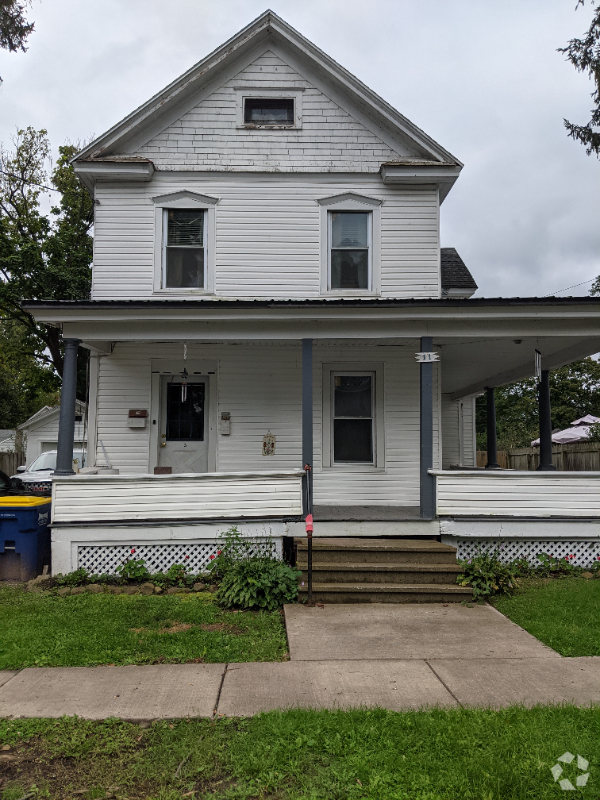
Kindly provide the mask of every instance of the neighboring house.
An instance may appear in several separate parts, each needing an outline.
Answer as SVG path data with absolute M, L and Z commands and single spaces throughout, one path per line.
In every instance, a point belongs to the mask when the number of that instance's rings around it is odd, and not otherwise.
M 15 435 L 16 431 L 13 429 L 7 429 L 5 430 L 0 430 L 0 453 L 5 452 L 14 452 L 15 448 Z
M 25 463 L 29 467 L 36 458 L 44 452 L 57 449 L 58 439 L 60 405 L 56 406 L 45 406 L 33 415 L 25 422 L 18 426 L 18 430 L 22 432 L 25 445 Z M 86 408 L 84 403 L 77 401 L 75 412 L 74 443 L 77 449 L 85 448 L 86 438 L 85 412 Z
M 90 350 L 89 462 L 118 468 L 120 475 L 58 476 L 54 482 L 53 569 L 63 573 L 82 565 L 95 572 L 114 569 L 133 549 L 154 570 L 182 560 L 199 569 L 215 551 L 217 534 L 235 523 L 249 536 L 304 536 L 304 517 L 314 506 L 315 536 L 431 537 L 458 544 L 460 555 L 502 538 L 511 554 L 529 554 L 550 540 L 555 554 L 575 552 L 584 561 L 600 550 L 600 475 L 476 471 L 474 397 L 486 389 L 532 376 L 541 351 L 541 428 L 549 431 L 547 370 L 600 351 L 600 301 L 595 298 L 471 298 L 477 284 L 454 249 L 440 247 L 439 222 L 442 203 L 462 170 L 461 162 L 273 13 L 266 13 L 81 152 L 73 165 L 95 199 L 93 281 L 90 301 L 25 303 L 38 321 L 61 327 L 66 345 L 59 471 L 69 471 L 70 409 L 74 400 L 74 362 L 78 345 Z

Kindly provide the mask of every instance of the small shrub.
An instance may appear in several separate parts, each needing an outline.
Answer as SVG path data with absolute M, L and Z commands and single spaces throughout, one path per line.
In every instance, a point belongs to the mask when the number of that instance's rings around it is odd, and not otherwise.
M 122 578 L 128 581 L 144 581 L 149 580 L 150 576 L 149 572 L 145 565 L 145 560 L 140 558 L 141 559 L 129 559 L 116 569 L 117 574 Z
M 581 567 L 576 566 L 570 562 L 576 557 L 572 554 L 563 558 L 559 558 L 543 553 L 539 553 L 536 558 L 540 561 L 540 566 L 534 569 L 535 574 L 544 577 L 553 577 L 576 576 L 580 575 L 583 571 Z
M 458 561 L 464 572 L 457 577 L 457 583 L 462 586 L 471 586 L 473 590 L 473 596 L 475 600 L 485 600 L 494 595 L 510 594 L 517 588 L 516 569 L 512 564 L 504 564 L 499 559 L 497 550 L 493 552 L 480 552 L 471 559 Z
M 222 605 L 228 608 L 235 607 L 246 609 L 262 609 L 273 611 L 281 607 L 284 603 L 296 601 L 298 593 L 298 578 L 301 573 L 277 559 L 263 556 L 254 556 L 233 563 L 226 571 L 221 581 L 216 597 Z
M 273 544 L 269 541 L 260 543 L 245 538 L 236 526 L 233 526 L 219 537 L 219 549 L 216 556 L 212 557 L 208 569 L 213 577 L 222 577 L 237 563 L 257 556 L 261 556 L 273 559 L 275 556 Z
M 83 568 L 80 568 L 70 573 L 64 574 L 59 574 L 55 576 L 55 582 L 57 586 L 64 587 L 66 586 L 73 587 L 84 585 L 89 582 L 89 573 L 87 569 Z

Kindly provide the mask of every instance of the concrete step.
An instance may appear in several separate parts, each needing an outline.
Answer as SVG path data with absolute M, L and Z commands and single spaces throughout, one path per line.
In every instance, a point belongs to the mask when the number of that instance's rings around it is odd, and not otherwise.
M 441 603 L 460 602 L 472 598 L 472 590 L 468 587 L 461 587 L 450 584 L 411 584 L 389 583 L 383 584 L 361 583 L 335 583 L 313 582 L 313 601 L 323 603 Z M 307 586 L 300 586 L 299 601 L 305 600 L 307 596 Z
M 313 564 L 373 563 L 414 564 L 456 564 L 456 549 L 436 541 L 424 540 L 354 538 L 313 538 Z M 298 562 L 306 561 L 307 547 L 307 539 L 295 539 Z
M 439 584 L 452 584 L 461 572 L 461 567 L 457 564 L 421 564 L 375 563 L 371 564 L 370 563 L 313 564 L 313 580 L 325 583 L 358 583 Z M 301 581 L 307 582 L 307 564 L 305 560 L 299 560 L 296 565 L 302 572 Z

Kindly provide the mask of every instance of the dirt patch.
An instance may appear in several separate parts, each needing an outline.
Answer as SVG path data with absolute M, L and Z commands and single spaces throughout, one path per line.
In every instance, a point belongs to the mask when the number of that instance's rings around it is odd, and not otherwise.
M 187 631 L 194 627 L 191 623 L 172 622 L 174 623 L 167 623 L 163 628 L 159 629 L 158 634 L 173 634 Z
M 243 633 L 242 629 L 235 625 L 229 625 L 225 623 L 214 623 L 212 624 L 204 623 L 199 626 L 203 631 L 214 632 L 220 632 L 227 633 L 235 635 L 239 635 Z

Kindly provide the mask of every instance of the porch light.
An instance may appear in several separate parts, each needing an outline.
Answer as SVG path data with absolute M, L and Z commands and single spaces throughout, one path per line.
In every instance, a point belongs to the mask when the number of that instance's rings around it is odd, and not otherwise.
M 182 378 L 181 389 L 181 403 L 185 403 L 187 399 L 187 393 L 188 383 L 187 385 L 188 374 L 187 370 L 184 366 L 184 370 L 180 373 Z

